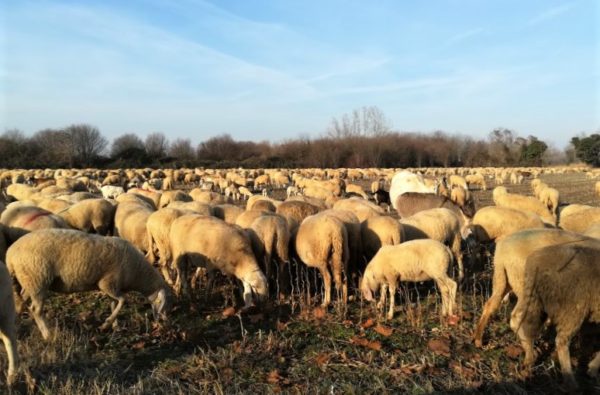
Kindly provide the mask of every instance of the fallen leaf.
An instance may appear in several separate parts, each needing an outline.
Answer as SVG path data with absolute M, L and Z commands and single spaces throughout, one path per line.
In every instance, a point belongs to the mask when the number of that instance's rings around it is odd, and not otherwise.
M 389 337 L 393 333 L 393 329 L 389 327 L 383 326 L 379 324 L 377 324 L 377 325 L 374 329 L 374 331 L 381 335 L 385 337 Z
M 281 378 L 277 369 L 275 369 L 270 372 L 267 377 L 267 382 L 271 384 L 278 384 Z
M 460 320 L 460 317 L 457 315 L 452 315 L 448 317 L 447 320 L 448 325 L 454 326 L 457 325 Z
M 227 307 L 227 308 L 223 310 L 222 315 L 225 318 L 233 316 L 236 312 L 234 307 Z
M 316 307 L 313 311 L 313 317 L 316 319 L 321 319 L 325 318 L 326 314 L 326 310 L 322 307 Z
M 373 319 L 368 319 L 368 320 L 362 323 L 361 326 L 363 329 L 367 329 L 375 325 L 375 323 Z
M 521 347 L 514 345 L 510 345 L 504 348 L 504 350 L 508 357 L 514 359 L 518 359 L 523 352 L 523 350 Z
M 354 344 L 372 349 L 377 351 L 381 350 L 382 346 L 380 342 L 376 341 L 369 341 L 368 339 L 364 338 L 357 337 L 355 336 L 349 341 Z
M 431 339 L 428 343 L 428 348 L 436 354 L 441 355 L 448 357 L 450 356 L 450 345 L 448 340 L 446 339 Z
M 325 365 L 329 360 L 330 358 L 329 354 L 323 353 L 322 354 L 318 354 L 315 359 L 316 364 L 319 366 Z

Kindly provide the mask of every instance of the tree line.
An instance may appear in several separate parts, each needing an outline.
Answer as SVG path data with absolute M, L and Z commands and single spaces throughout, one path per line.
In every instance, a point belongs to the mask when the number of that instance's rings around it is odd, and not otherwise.
M 530 166 L 563 163 L 577 158 L 594 165 L 600 165 L 600 135 L 573 138 L 571 151 L 563 152 L 548 147 L 546 143 L 534 136 L 520 137 L 512 130 L 501 128 L 491 131 L 486 138 L 477 139 L 467 136 L 439 131 L 428 133 L 400 132 L 392 130 L 389 123 L 376 107 L 365 107 L 332 121 L 325 134 L 315 138 L 303 137 L 276 142 L 239 141 L 226 134 L 211 137 L 194 147 L 190 139 L 176 139 L 171 141 L 162 133 L 151 133 L 143 139 L 132 133 L 126 133 L 109 142 L 96 127 L 86 124 L 78 124 L 59 129 L 45 129 L 29 136 L 18 130 L 9 130 L 0 135 L 0 168 L 77 168 L 94 167 L 103 168 L 199 166 L 222 168 L 240 167 L 253 168 L 274 168 L 315 167 L 326 168 L 349 167 L 381 167 Z

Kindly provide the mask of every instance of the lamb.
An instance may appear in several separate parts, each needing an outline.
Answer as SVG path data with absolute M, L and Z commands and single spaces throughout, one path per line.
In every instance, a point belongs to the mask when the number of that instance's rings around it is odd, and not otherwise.
M 389 245 L 394 245 L 402 243 L 406 238 L 403 227 L 398 221 L 391 217 L 387 216 L 378 216 L 367 219 L 361 223 L 361 230 L 363 249 L 364 253 L 368 260 L 372 258 L 382 246 Z
M 414 240 L 395 245 L 382 247 L 367 265 L 360 287 L 363 297 L 370 302 L 374 301 L 373 293 L 381 289 L 380 307 L 384 306 L 385 302 L 386 290 L 389 290 L 390 303 L 387 318 L 391 320 L 394 314 L 397 280 L 418 282 L 429 280 L 434 280 L 440 290 L 442 297 L 442 316 L 448 316 L 453 315 L 457 288 L 457 283 L 448 276 L 447 272 L 453 261 L 453 254 L 447 247 L 435 240 Z
M 435 194 L 437 191 L 437 185 L 431 186 L 426 185 L 424 178 L 421 174 L 415 174 L 406 170 L 402 170 L 394 175 L 391 182 L 390 191 L 390 199 L 395 210 L 398 197 L 407 192 L 424 193 L 430 193 Z
M 165 318 L 170 304 L 169 288 L 160 275 L 131 244 L 121 238 L 86 234 L 77 230 L 55 229 L 45 229 L 27 234 L 14 243 L 7 252 L 6 261 L 9 273 L 16 279 L 18 287 L 22 288 L 21 297 L 31 299 L 31 313 L 44 339 L 49 340 L 50 332 L 43 314 L 43 307 L 48 291 L 67 293 L 100 290 L 118 302 L 100 329 L 107 329 L 114 322 L 125 301 L 124 292 L 137 291 L 146 296 L 151 303 L 155 318 Z
M 343 222 L 333 216 L 316 214 L 305 218 L 299 226 L 296 237 L 295 247 L 300 260 L 307 266 L 317 268 L 323 277 L 324 291 L 322 306 L 327 307 L 331 300 L 331 279 L 332 275 L 338 292 L 342 291 L 343 302 L 347 300 L 347 281 L 346 277 L 349 257 L 348 234 Z
M 68 224 L 60 217 L 40 208 L 33 206 L 13 206 L 9 205 L 5 211 L 0 216 L 0 221 L 5 227 L 7 239 L 11 244 L 24 235 L 31 231 L 42 229 L 55 228 L 69 228 Z
M 173 260 L 177 273 L 175 289 L 178 294 L 189 294 L 187 281 L 186 268 L 191 264 L 195 266 L 204 267 L 210 272 L 217 269 L 227 275 L 232 275 L 242 281 L 244 290 L 243 297 L 246 307 L 251 307 L 254 297 L 260 302 L 268 296 L 267 281 L 259 266 L 253 253 L 250 241 L 242 230 L 217 218 L 194 215 L 183 215 L 172 222 L 169 238 Z
M 458 279 L 462 280 L 464 276 L 463 259 L 461 245 L 463 231 L 458 216 L 450 210 L 445 208 L 437 208 L 419 212 L 410 217 L 401 219 L 400 222 L 404 229 L 406 240 L 422 239 L 426 238 L 435 240 L 449 246 L 453 254 L 458 265 Z
M 486 303 L 474 334 L 474 342 L 477 347 L 481 347 L 484 329 L 493 313 L 498 309 L 503 298 L 512 290 L 516 297 L 520 300 L 524 294 L 524 275 L 526 258 L 534 251 L 550 245 L 585 242 L 593 239 L 582 235 L 557 229 L 528 229 L 507 236 L 497 243 L 494 256 L 494 265 L 492 281 L 492 294 Z
M 133 202 L 125 202 L 118 205 L 115 213 L 114 222 L 114 235 L 119 236 L 128 241 L 143 253 L 147 253 L 148 242 L 147 237 L 146 224 L 149 217 L 154 211 L 154 210 L 141 203 Z
M 19 358 L 18 355 L 17 340 L 15 322 L 16 315 L 12 289 L 12 279 L 4 262 L 0 261 L 0 336 L 4 344 L 7 354 L 8 361 L 7 382 L 9 386 L 15 381 Z
M 512 194 L 508 193 L 505 187 L 500 186 L 495 188 L 493 191 L 493 198 L 495 205 L 517 209 L 525 211 L 530 211 L 540 216 L 540 217 L 544 222 L 552 225 L 556 225 L 556 217 L 548 210 L 546 206 L 534 197 L 518 195 L 519 194 Z
M 524 211 L 506 207 L 492 206 L 488 206 L 477 211 L 470 226 L 473 235 L 476 241 L 480 243 L 486 243 L 498 240 L 504 237 L 524 229 L 539 228 L 544 228 L 545 225 L 538 215 L 532 212 Z
M 113 204 L 104 199 L 87 199 L 75 204 L 58 214 L 70 227 L 84 231 L 89 233 L 93 231 L 98 234 L 105 235 L 112 231 L 116 208 Z
M 556 329 L 555 343 L 563 377 L 569 389 L 574 389 L 578 386 L 572 371 L 569 345 L 572 337 L 577 333 L 584 322 L 600 323 L 600 295 L 598 291 L 598 281 L 600 281 L 600 246 L 598 242 L 575 245 L 561 245 L 549 246 L 533 253 L 527 258 L 524 274 L 524 292 L 511 314 L 510 327 L 517 335 L 525 351 L 524 364 L 529 367 L 535 362 L 536 356 L 533 343 L 542 330 L 547 316 Z M 600 366 L 600 351 L 595 356 L 588 365 L 588 376 L 597 377 Z

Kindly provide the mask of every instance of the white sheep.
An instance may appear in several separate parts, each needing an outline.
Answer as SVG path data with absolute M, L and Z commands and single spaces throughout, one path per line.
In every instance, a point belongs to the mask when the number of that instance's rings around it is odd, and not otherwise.
M 363 249 L 366 257 L 370 260 L 382 246 L 399 244 L 404 241 L 406 237 L 402 226 L 398 221 L 391 217 L 387 216 L 378 216 L 367 219 L 361 223 L 361 230 Z
M 452 264 L 453 256 L 449 248 L 434 240 L 414 240 L 391 246 L 383 246 L 368 264 L 363 276 L 360 287 L 363 297 L 368 301 L 374 301 L 373 294 L 381 288 L 380 308 L 385 304 L 386 289 L 389 290 L 390 307 L 386 318 L 392 319 L 394 314 L 396 289 L 398 281 L 410 281 L 417 282 L 429 280 L 434 280 L 440 290 L 442 297 L 442 316 L 453 315 L 457 286 L 456 282 L 449 277 L 447 273 Z
M 42 313 L 45 300 L 49 291 L 65 293 L 99 290 L 117 301 L 117 305 L 101 327 L 106 330 L 115 320 L 125 301 L 124 293 L 128 291 L 137 291 L 146 296 L 151 303 L 155 318 L 164 317 L 169 306 L 169 289 L 162 277 L 131 244 L 120 238 L 87 234 L 76 230 L 56 229 L 46 229 L 27 234 L 14 243 L 7 251 L 6 260 L 8 270 L 22 289 L 21 296 L 24 300 L 31 298 L 31 313 L 45 340 L 51 335 Z
M 426 184 L 422 174 L 416 174 L 406 170 L 402 170 L 394 175 L 391 182 L 390 191 L 390 199 L 394 209 L 396 209 L 396 201 L 399 196 L 407 192 L 430 193 L 437 193 L 437 185 L 430 186 Z
M 115 199 L 119 196 L 125 193 L 125 191 L 123 187 L 110 185 L 105 185 L 100 188 L 102 195 L 105 199 Z
M 556 225 L 556 216 L 551 213 L 548 209 L 547 206 L 535 198 L 530 196 L 524 196 L 517 194 L 508 193 L 505 187 L 500 186 L 495 188 L 493 191 L 493 198 L 495 205 L 517 209 L 525 211 L 530 211 L 540 216 L 543 221 L 554 226 Z
M 18 356 L 15 321 L 16 315 L 12 289 L 12 279 L 4 262 L 0 261 L 0 336 L 4 344 L 7 353 L 8 361 L 7 382 L 10 386 L 14 381 L 18 367 Z
M 521 230 L 535 228 L 545 228 L 544 223 L 538 215 L 532 212 L 497 206 L 487 206 L 477 211 L 470 226 L 473 235 L 478 243 L 484 243 L 496 240 Z
M 570 389 L 575 389 L 577 384 L 572 371 L 569 345 L 572 338 L 579 330 L 584 322 L 600 323 L 600 294 L 597 289 L 600 278 L 600 243 L 596 241 L 577 245 L 567 244 L 549 246 L 532 253 L 527 259 L 524 274 L 524 291 L 511 315 L 510 327 L 517 334 L 525 352 L 524 364 L 529 367 L 535 362 L 536 356 L 533 343 L 542 330 L 547 317 L 556 330 L 555 343 L 563 377 Z M 597 377 L 600 366 L 600 352 L 597 352 L 594 358 L 588 364 L 588 374 L 592 377 Z

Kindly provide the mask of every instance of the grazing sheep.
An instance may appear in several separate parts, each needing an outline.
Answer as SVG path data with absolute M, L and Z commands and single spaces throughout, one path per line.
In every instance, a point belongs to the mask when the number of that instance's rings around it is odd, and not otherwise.
M 583 233 L 587 236 L 597 239 L 600 239 L 600 223 L 597 223 L 592 225 Z M 1 259 L 1 254 L 0 256 L 0 261 Z
M 319 212 L 320 208 L 310 203 L 302 201 L 294 201 L 290 200 L 281 203 L 276 209 L 276 213 L 282 215 L 288 220 L 288 224 L 291 232 L 307 217 L 315 214 Z
M 392 179 L 389 194 L 390 192 L 390 199 L 395 210 L 398 197 L 408 192 L 423 193 L 429 193 L 433 194 L 437 193 L 437 185 L 431 186 L 427 185 L 422 175 L 420 174 L 416 174 L 406 170 L 402 170 L 394 175 Z
M 186 270 L 188 266 L 205 267 L 209 272 L 218 269 L 226 275 L 232 275 L 242 281 L 244 290 L 243 297 L 246 307 L 251 307 L 254 296 L 260 301 L 268 296 L 267 281 L 258 264 L 252 250 L 251 243 L 244 231 L 217 218 L 194 215 L 183 215 L 172 222 L 169 239 L 172 255 L 177 274 L 175 289 L 178 294 L 189 295 Z
M 276 208 L 282 202 L 271 198 L 260 195 L 254 195 L 248 199 L 246 206 L 246 210 L 251 210 L 256 208 L 255 205 L 260 204 L 264 204 L 260 202 L 267 202 L 271 204 L 272 206 Z
M 286 195 L 288 198 L 292 196 L 296 196 L 300 194 L 300 192 L 298 188 L 294 186 L 288 186 L 286 190 Z
M 159 202 L 157 208 L 163 208 L 168 206 L 172 202 L 178 201 L 187 202 L 191 202 L 193 199 L 186 193 L 182 191 L 178 190 L 172 191 L 174 190 L 168 190 L 170 191 L 165 191 L 161 194 Z
M 289 250 L 290 234 L 287 222 L 283 216 L 277 215 L 267 215 L 265 216 L 260 216 L 253 221 L 249 229 L 250 238 L 252 242 L 253 249 L 257 257 L 262 257 L 264 270 L 267 280 L 273 280 L 273 258 L 277 261 L 279 269 L 277 275 L 277 283 L 280 290 L 282 286 L 281 280 L 285 273 L 286 266 L 289 262 Z
M 195 201 L 190 201 L 186 202 L 182 201 L 173 201 L 168 204 L 167 208 L 171 208 L 180 210 L 189 211 L 202 215 L 213 215 L 213 208 L 208 204 Z
M 299 196 L 294 196 L 290 198 L 286 199 L 286 201 L 297 201 L 306 202 L 311 204 L 317 207 L 321 210 L 327 209 L 330 208 L 326 203 L 326 202 L 322 200 L 317 198 L 313 198 L 306 196 L 301 195 Z
M 318 215 L 328 215 L 336 218 L 343 222 L 346 228 L 348 237 L 349 257 L 347 274 L 352 275 L 356 274 L 363 269 L 362 259 L 363 251 L 361 229 L 361 220 L 352 211 L 340 209 L 328 209 L 318 213 Z
M 449 199 L 443 196 L 438 196 L 434 194 L 422 193 L 415 193 L 409 192 L 401 195 L 396 199 L 396 209 L 400 218 L 403 218 L 411 216 L 420 211 L 436 208 L 445 208 L 449 209 L 458 215 L 461 221 L 461 224 L 468 222 L 468 218 L 472 218 L 476 211 L 472 200 L 468 201 L 466 205 L 461 207 Z
M 45 229 L 27 234 L 14 243 L 9 249 L 6 257 L 8 270 L 22 289 L 21 295 L 24 299 L 31 298 L 31 313 L 44 339 L 48 340 L 50 333 L 45 319 L 42 314 L 44 303 L 49 291 L 65 293 L 99 290 L 117 301 L 117 305 L 101 327 L 106 330 L 115 320 L 125 301 L 124 292 L 137 291 L 146 296 L 151 303 L 155 319 L 159 315 L 164 316 L 169 306 L 169 290 L 161 275 L 149 265 L 141 254 L 126 241 L 116 237 L 108 237 L 86 234 L 76 230 L 54 229 Z
M 213 205 L 217 205 L 222 204 L 231 203 L 230 199 L 218 193 L 210 191 L 204 191 L 199 188 L 196 188 L 189 192 L 190 197 L 195 201 L 201 202 Z
M 361 186 L 354 184 L 347 184 L 345 190 L 346 194 L 355 194 L 363 198 L 363 199 L 368 200 L 368 196 Z
M 593 239 L 582 235 L 557 229 L 528 229 L 507 236 L 498 242 L 496 246 L 493 263 L 494 265 L 492 281 L 492 294 L 485 304 L 482 314 L 474 333 L 474 342 L 477 347 L 481 347 L 484 330 L 492 314 L 498 309 L 503 298 L 512 290 L 512 291 L 520 301 L 524 293 L 524 274 L 527 257 L 534 251 L 550 245 L 585 242 Z
M 239 189 L 238 189 L 242 199 L 247 199 L 253 196 L 252 192 L 246 187 L 244 186 L 240 186 Z
M 374 194 L 379 190 L 384 189 L 384 181 L 381 179 L 374 181 L 371 184 L 370 189 L 372 194 Z
M 581 204 L 570 204 L 560 208 L 559 213 L 560 218 L 559 225 L 563 218 L 580 211 L 582 211 L 593 208 L 595 207 L 593 206 Z
M 360 198 L 350 198 L 348 199 L 342 199 L 337 201 L 333 206 L 334 209 L 339 210 L 345 210 L 350 211 L 356 215 L 361 222 L 369 218 L 379 216 L 384 214 L 384 211 L 378 206 L 364 199 Z
M 33 206 L 17 206 L 9 205 L 5 211 L 0 216 L 0 223 L 5 226 L 6 235 L 9 243 L 13 243 L 21 237 L 29 232 L 41 229 L 58 228 L 69 228 L 68 224 L 60 217 L 40 208 Z
M 57 214 L 63 218 L 68 225 L 75 229 L 78 229 L 88 233 L 93 232 L 102 235 L 106 235 L 112 230 L 116 207 L 111 203 L 104 199 L 87 199 L 73 205 L 67 209 Z
M 66 210 L 71 207 L 73 203 L 63 200 L 57 199 L 45 199 L 37 202 L 37 207 L 49 211 L 54 214 L 57 214 Z
M 554 188 L 546 187 L 539 192 L 539 199 L 548 209 L 556 218 L 557 215 L 558 207 L 560 203 L 560 196 L 559 191 Z
M 257 210 L 247 210 L 242 213 L 236 218 L 235 225 L 236 225 L 244 229 L 248 229 L 255 220 L 259 217 L 268 215 L 272 215 L 273 213 L 269 211 Z
M 389 192 L 386 191 L 382 189 L 377 189 L 373 194 L 373 198 L 378 206 L 382 204 L 386 204 L 388 205 L 387 209 L 389 213 L 391 206 L 390 196 Z
M 7 354 L 8 361 L 7 384 L 11 386 L 14 381 L 18 367 L 18 357 L 17 340 L 15 322 L 16 315 L 12 289 L 12 279 L 4 262 L 0 261 L 0 336 L 4 344 Z
M 505 187 L 500 186 L 493 189 L 493 199 L 496 206 L 507 207 L 532 212 L 540 216 L 543 221 L 554 226 L 556 225 L 556 218 L 548 209 L 545 204 L 533 197 L 508 193 Z
M 600 222 L 600 208 L 596 207 L 592 207 L 588 209 L 574 210 L 570 210 L 571 213 L 565 214 L 565 210 L 561 213 L 559 225 L 562 229 L 569 230 L 575 232 L 582 233 L 586 232 L 589 227 Z
M 331 285 L 332 275 L 338 292 L 342 291 L 342 296 L 344 303 L 347 299 L 347 273 L 349 257 L 348 234 L 343 222 L 333 216 L 316 214 L 305 218 L 300 225 L 297 232 L 295 244 L 296 251 L 301 261 L 307 266 L 317 268 L 323 277 L 324 291 L 322 306 L 328 306 L 331 300 Z
M 452 315 L 454 311 L 457 284 L 448 276 L 447 272 L 453 261 L 452 252 L 444 245 L 434 240 L 414 240 L 395 245 L 382 247 L 367 265 L 360 287 L 363 297 L 370 302 L 374 300 L 373 294 L 381 288 L 380 308 L 385 304 L 386 289 L 389 290 L 390 307 L 386 318 L 391 320 L 394 314 L 397 280 L 418 282 L 429 280 L 434 280 L 440 290 L 442 297 L 442 316 Z
M 481 174 L 471 174 L 465 176 L 465 181 L 466 179 L 467 184 L 470 188 L 473 186 L 477 185 L 481 190 L 485 191 L 487 188 L 484 176 Z
M 126 193 L 130 194 L 134 194 L 152 203 L 153 209 L 159 208 L 162 194 L 158 192 L 150 190 L 137 188 L 133 188 Z
M 361 223 L 361 230 L 363 249 L 364 253 L 368 260 L 372 258 L 382 246 L 389 245 L 394 245 L 402 243 L 406 238 L 403 227 L 398 221 L 391 217 L 387 216 L 378 216 L 367 219 Z
M 245 212 L 245 210 L 237 206 L 230 204 L 220 204 L 222 205 L 217 205 L 213 207 L 213 212 L 214 216 L 224 221 L 229 224 L 235 224 L 238 216 Z
M 401 219 L 400 222 L 404 230 L 406 240 L 427 239 L 432 239 L 440 242 L 450 247 L 453 253 L 458 266 L 458 279 L 462 280 L 464 276 L 463 259 L 461 247 L 462 234 L 467 232 L 461 229 L 460 221 L 457 215 L 449 209 L 443 208 L 438 208 L 418 212 L 410 217 Z
M 38 189 L 25 184 L 19 184 L 13 183 L 6 188 L 6 195 L 9 199 L 10 202 L 16 200 L 21 201 L 30 199 L 31 196 L 39 191 Z
M 461 189 L 468 190 L 468 186 L 466 181 L 462 176 L 451 174 L 453 175 L 450 175 L 448 180 L 449 182 L 449 187 L 451 190 L 456 187 L 463 188 Z
M 535 362 L 536 356 L 534 342 L 541 332 L 547 317 L 556 330 L 555 343 L 563 377 L 569 388 L 574 389 L 578 386 L 572 371 L 569 345 L 572 337 L 577 333 L 584 322 L 600 323 L 600 294 L 597 289 L 600 278 L 600 244 L 595 242 L 576 245 L 561 245 L 549 246 L 533 253 L 527 259 L 524 272 L 524 291 L 512 313 L 510 324 L 511 328 L 518 336 L 525 353 L 524 365 L 531 366 Z M 600 352 L 598 352 L 588 365 L 588 374 L 593 377 L 597 377 L 600 366 Z
M 114 223 L 114 235 L 119 236 L 128 241 L 143 253 L 147 252 L 148 243 L 146 225 L 149 216 L 155 211 L 144 204 L 136 202 L 124 202 L 119 203 L 115 212 Z
M 451 200 L 460 207 L 465 207 L 469 202 L 471 198 L 470 194 L 468 190 L 461 187 L 456 186 L 451 189 L 450 196 L 450 200 Z
M 514 209 L 506 207 L 492 206 L 488 206 L 477 211 L 470 226 L 473 235 L 476 241 L 480 243 L 488 243 L 522 230 L 534 228 L 545 228 L 544 223 L 536 213 Z

